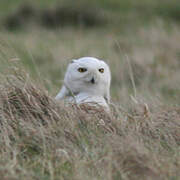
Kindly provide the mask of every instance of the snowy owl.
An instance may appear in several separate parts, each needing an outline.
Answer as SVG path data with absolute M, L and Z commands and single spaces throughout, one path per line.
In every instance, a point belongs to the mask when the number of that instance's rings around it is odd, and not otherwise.
M 110 101 L 110 89 L 111 75 L 109 67 L 105 62 L 96 58 L 92 57 L 81 57 L 83 58 L 72 60 L 71 62 L 68 66 L 67 70 L 65 74 L 64 83 L 60 91 L 55 98 L 56 100 L 65 99 L 70 102 L 74 102 L 78 104 L 86 103 L 90 103 L 97 104 L 106 108 L 108 108 L 108 105 Z

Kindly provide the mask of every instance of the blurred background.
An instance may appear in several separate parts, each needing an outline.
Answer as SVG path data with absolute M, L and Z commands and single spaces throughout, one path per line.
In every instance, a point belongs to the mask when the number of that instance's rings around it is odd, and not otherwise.
M 105 60 L 110 66 L 112 73 L 112 84 L 111 89 L 112 101 L 119 104 L 128 105 L 131 95 L 139 98 L 143 101 L 147 101 L 154 104 L 166 103 L 175 105 L 180 104 L 180 4 L 179 0 L 93 0 L 80 0 L 76 1 L 72 0 L 37 0 L 26 1 L 22 0 L 0 0 L 0 71 L 6 73 L 6 67 L 13 67 L 17 62 L 21 64 L 30 75 L 32 79 L 46 88 L 51 96 L 55 96 L 61 86 L 65 70 L 67 65 L 71 59 L 86 56 L 93 56 Z

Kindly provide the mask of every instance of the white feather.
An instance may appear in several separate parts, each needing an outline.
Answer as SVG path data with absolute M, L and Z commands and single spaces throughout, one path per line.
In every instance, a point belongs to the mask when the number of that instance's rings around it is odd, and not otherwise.
M 95 103 L 105 107 L 108 107 L 108 103 L 110 102 L 110 89 L 111 75 L 109 67 L 105 62 L 96 58 L 90 57 L 85 57 L 75 60 L 73 60 L 68 66 L 67 70 L 65 74 L 64 83 L 60 91 L 55 98 L 56 99 L 58 100 L 63 99 L 67 99 L 67 101 L 72 102 L 75 100 L 75 102 L 79 104 L 84 103 Z M 84 72 L 79 72 L 78 69 L 80 68 L 84 68 L 87 70 Z M 99 72 L 100 68 L 104 70 L 104 72 Z

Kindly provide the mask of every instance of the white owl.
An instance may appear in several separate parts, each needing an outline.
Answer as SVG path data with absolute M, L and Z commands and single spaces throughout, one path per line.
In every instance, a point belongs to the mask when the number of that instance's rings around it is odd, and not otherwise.
M 69 64 L 65 75 L 64 82 L 64 83 L 60 91 L 55 98 L 57 100 L 66 98 L 69 102 L 71 102 L 76 101 L 74 102 L 78 104 L 85 103 L 93 103 L 108 108 L 108 104 L 110 101 L 110 89 L 111 75 L 109 67 L 105 62 L 96 58 L 92 57 L 82 57 L 82 58 L 74 60 Z

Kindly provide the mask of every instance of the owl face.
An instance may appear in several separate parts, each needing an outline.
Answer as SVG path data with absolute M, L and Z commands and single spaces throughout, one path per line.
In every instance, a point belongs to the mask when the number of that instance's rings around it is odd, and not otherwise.
M 96 59 L 97 58 L 88 57 L 84 57 L 76 60 L 73 60 L 69 65 L 66 73 L 64 82 L 65 84 L 69 89 L 72 93 L 77 94 L 81 92 L 85 92 L 98 95 L 102 95 L 103 96 L 106 91 L 106 89 L 110 87 L 110 83 L 111 79 L 110 71 L 108 66 L 104 61 Z

